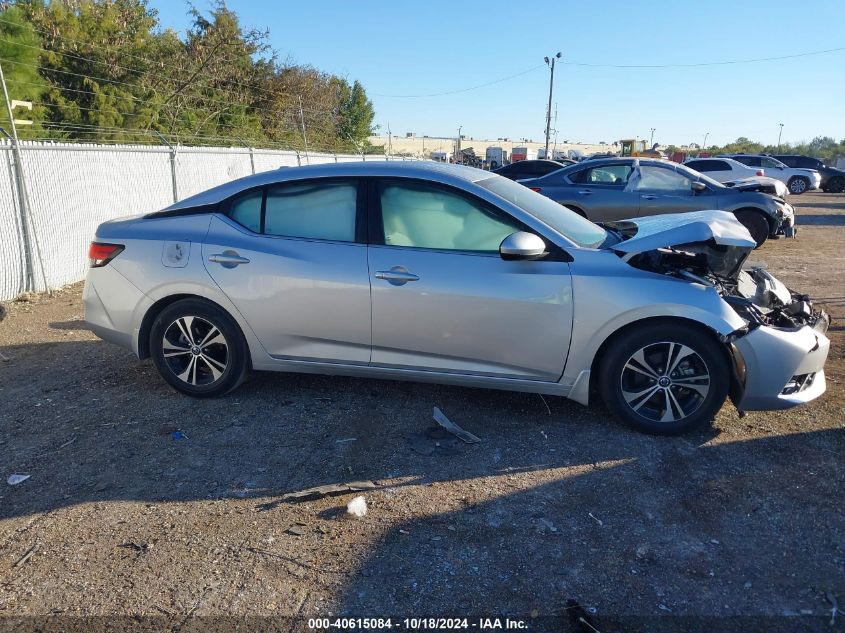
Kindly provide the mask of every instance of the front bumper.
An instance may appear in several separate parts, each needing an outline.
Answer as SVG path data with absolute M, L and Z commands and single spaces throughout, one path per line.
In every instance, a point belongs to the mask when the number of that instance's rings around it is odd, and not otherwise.
M 797 229 L 795 227 L 795 218 L 794 209 L 791 204 L 785 203 L 782 208 L 781 213 L 779 216 L 779 223 L 773 235 L 784 235 L 787 237 L 795 237 L 797 233 Z
M 824 334 L 829 320 L 824 316 L 814 328 L 808 325 L 796 330 L 790 330 L 761 326 L 734 341 L 731 347 L 738 373 L 739 388 L 732 398 L 739 411 L 784 409 L 811 401 L 823 394 L 826 388 L 825 376 L 823 370 L 831 342 Z

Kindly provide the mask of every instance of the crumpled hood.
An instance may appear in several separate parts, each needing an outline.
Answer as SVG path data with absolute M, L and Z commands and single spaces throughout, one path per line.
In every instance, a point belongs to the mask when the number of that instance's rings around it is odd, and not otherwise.
M 635 256 L 644 256 L 659 249 L 670 249 L 696 254 L 704 259 L 707 271 L 722 278 L 735 278 L 748 256 L 757 245 L 748 231 L 731 213 L 717 210 L 693 212 L 652 216 L 609 223 L 607 225 L 621 232 L 624 240 L 609 247 L 627 260 Z
M 718 210 L 706 210 L 702 211 L 659 215 L 605 223 L 611 227 L 620 231 L 627 239 L 609 247 L 617 252 L 632 254 L 657 249 L 704 242 L 708 242 L 721 246 L 749 249 L 753 249 L 756 244 L 747 229 L 738 221 L 732 213 Z

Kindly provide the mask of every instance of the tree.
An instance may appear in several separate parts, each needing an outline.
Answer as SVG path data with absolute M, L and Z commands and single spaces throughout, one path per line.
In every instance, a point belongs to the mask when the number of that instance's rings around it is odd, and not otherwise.
M 351 87 L 346 81 L 340 82 L 339 93 L 338 124 L 338 136 L 342 139 L 348 139 L 356 146 L 362 146 L 368 144 L 368 138 L 372 133 L 372 125 L 375 114 L 372 103 L 367 97 L 362 84 L 356 80 Z
M 19 134 L 22 138 L 33 137 L 44 133 L 39 122 L 44 118 L 45 110 L 41 103 L 42 97 L 48 86 L 39 73 L 39 64 L 41 41 L 26 17 L 25 13 L 20 8 L 12 6 L 0 13 L 0 57 L 10 99 L 24 100 L 33 102 L 33 110 L 26 117 L 36 123 L 32 126 L 23 126 L 19 128 Z M 4 105 L 0 117 L 4 127 L 11 126 Z

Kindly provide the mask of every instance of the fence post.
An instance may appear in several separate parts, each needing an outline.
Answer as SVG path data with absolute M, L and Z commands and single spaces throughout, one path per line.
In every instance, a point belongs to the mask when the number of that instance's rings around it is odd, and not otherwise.
M 21 158 L 13 112 L 9 98 L 2 66 L 0 66 L 0 80 L 2 84 L 9 119 L 13 134 L 11 137 L 4 129 L 3 134 L 11 141 L 15 182 L 17 193 L 22 236 L 24 244 L 25 266 L 25 291 L 35 290 L 35 277 L 32 256 L 34 251 L 27 209 L 28 198 L 26 194 Z
M 297 165 L 300 166 L 301 166 L 301 159 L 300 154 L 298 150 L 295 150 L 297 158 Z
M 253 147 L 249 147 L 249 153 L 251 166 L 251 170 L 253 175 L 256 173 L 254 157 L 254 151 Z
M 171 179 L 172 181 L 173 203 L 179 202 L 178 193 L 177 177 L 176 154 L 176 148 L 170 144 L 162 134 L 157 131 L 153 131 L 159 138 L 170 150 Z

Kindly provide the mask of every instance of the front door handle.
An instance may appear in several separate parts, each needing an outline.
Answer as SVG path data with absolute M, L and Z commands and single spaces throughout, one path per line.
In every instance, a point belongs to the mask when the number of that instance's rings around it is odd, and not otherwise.
M 641 197 L 645 200 L 653 200 L 661 197 L 661 196 L 649 194 L 650 195 L 644 195 Z
M 392 285 L 404 285 L 405 283 L 419 280 L 419 276 L 411 273 L 401 266 L 395 266 L 387 271 L 378 271 L 374 274 L 376 278 L 388 281 Z
M 577 193 L 580 195 L 589 195 L 593 193 L 592 190 L 588 190 L 584 189 L 586 190 L 579 190 Z
M 213 263 L 218 263 L 227 268 L 233 268 L 239 265 L 251 263 L 249 259 L 240 256 L 236 251 L 231 250 L 227 250 L 222 253 L 213 254 L 208 257 L 209 261 Z

